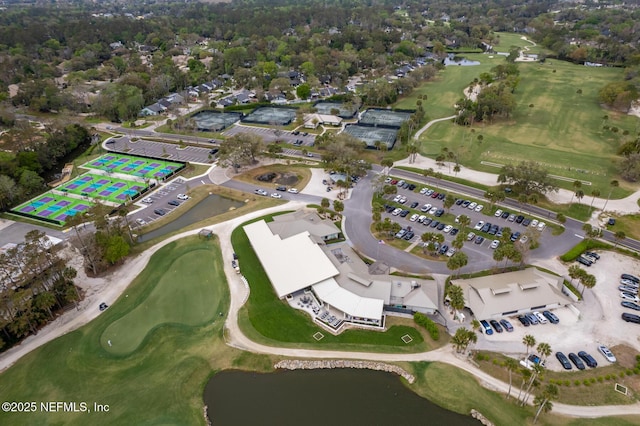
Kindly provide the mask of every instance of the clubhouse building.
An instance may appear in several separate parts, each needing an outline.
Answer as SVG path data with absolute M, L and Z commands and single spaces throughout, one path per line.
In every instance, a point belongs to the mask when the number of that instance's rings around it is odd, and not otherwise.
M 255 252 L 278 297 L 286 300 L 294 308 L 303 310 L 310 314 L 315 321 L 335 334 L 350 326 L 384 328 L 385 315 L 391 312 L 409 314 L 416 312 L 432 314 L 437 312 L 439 296 L 437 285 L 433 281 L 399 277 L 388 275 L 385 267 L 380 270 L 379 265 L 366 265 L 346 242 L 330 243 L 341 238 L 340 230 L 330 220 L 322 219 L 314 212 L 298 211 L 292 213 L 276 216 L 272 222 L 259 221 L 246 225 L 244 229 Z
M 471 310 L 477 320 L 497 319 L 508 316 L 518 315 L 538 310 L 547 310 L 565 306 L 574 302 L 563 293 L 564 279 L 560 277 L 544 272 L 532 267 L 523 270 L 468 279 L 459 279 L 451 280 L 451 284 L 462 287 L 466 307 Z

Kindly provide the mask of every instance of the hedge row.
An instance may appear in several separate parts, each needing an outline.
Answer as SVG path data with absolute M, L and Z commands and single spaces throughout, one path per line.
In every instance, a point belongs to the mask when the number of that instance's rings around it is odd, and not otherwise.
M 565 262 L 569 262 L 573 261 L 585 251 L 595 249 L 610 249 L 611 245 L 607 243 L 596 240 L 588 239 L 584 239 L 560 257 L 560 259 Z
M 414 321 L 419 325 L 424 327 L 429 333 L 431 338 L 435 341 L 439 340 L 439 330 L 436 323 L 429 318 L 425 315 L 420 313 L 414 313 Z

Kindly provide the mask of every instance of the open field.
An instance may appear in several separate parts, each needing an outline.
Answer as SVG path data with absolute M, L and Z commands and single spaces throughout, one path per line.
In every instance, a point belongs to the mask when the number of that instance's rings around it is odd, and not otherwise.
M 617 158 L 616 150 L 624 140 L 637 132 L 638 118 L 603 110 L 597 102 L 597 91 L 607 83 L 621 77 L 622 70 L 611 68 L 591 68 L 553 60 L 545 63 L 520 63 L 521 79 L 515 93 L 517 106 L 510 119 L 491 124 L 477 124 L 471 129 L 448 122 L 437 123 L 421 136 L 421 153 L 435 158 L 444 146 L 457 155 L 461 164 L 479 170 L 498 173 L 501 165 L 532 159 L 545 165 L 551 174 L 567 177 L 567 181 L 557 180 L 558 186 L 569 188 L 574 180 L 590 181 L 593 185 L 583 185 L 582 190 L 588 195 L 594 188 L 607 195 L 611 179 L 620 180 L 620 187 L 613 190 L 612 198 L 620 198 L 629 194 L 635 187 L 617 178 L 614 162 Z M 436 116 L 439 107 L 432 108 L 432 100 L 442 105 L 450 105 L 462 96 L 462 90 L 474 78 L 495 62 L 484 55 L 468 55 L 470 59 L 483 61 L 481 66 L 447 68 L 440 76 L 443 80 L 423 85 L 419 90 L 429 94 L 425 109 L 431 118 L 453 114 L 453 107 Z M 605 130 L 603 126 L 615 127 L 617 131 Z M 405 106 L 401 100 L 396 106 Z
M 434 342 L 410 325 L 393 325 L 385 332 L 357 330 L 347 330 L 336 337 L 313 323 L 308 315 L 292 308 L 283 301 L 278 299 L 255 253 L 251 248 L 247 237 L 241 225 L 233 231 L 232 242 L 235 252 L 239 255 L 241 271 L 249 283 L 251 290 L 247 303 L 240 313 L 239 318 L 240 325 L 244 332 L 254 340 L 271 345 L 294 347 L 318 347 L 324 349 L 337 349 L 380 352 L 414 352 L 432 349 L 445 343 L 449 339 L 441 338 L 439 342 Z M 407 333 L 415 340 L 406 345 L 400 338 Z M 312 335 L 320 330 L 325 337 L 317 342 Z M 265 220 L 270 220 L 269 215 Z
M 109 405 L 109 413 L 48 413 L 37 411 L 33 413 L 0 413 L 0 423 L 5 425 L 50 424 L 204 424 L 202 413 L 202 393 L 205 382 L 215 369 L 231 367 L 238 352 L 225 346 L 221 338 L 223 320 L 217 317 L 218 311 L 226 312 L 229 301 L 227 285 L 220 264 L 221 254 L 215 240 L 204 241 L 192 236 L 172 243 L 158 251 L 151 259 L 149 265 L 133 282 L 118 301 L 92 322 L 33 351 L 0 375 L 0 393 L 6 401 L 86 401 L 92 410 L 94 402 Z M 101 335 L 113 324 L 130 317 L 137 309 L 143 309 L 149 317 L 162 319 L 164 306 L 149 303 L 155 292 L 170 291 L 169 286 L 158 287 L 158 279 L 164 271 L 173 270 L 176 276 L 191 276 L 192 265 L 185 262 L 170 262 L 193 252 L 209 261 L 210 285 L 204 288 L 192 280 L 180 280 L 185 292 L 193 290 L 208 300 L 210 313 L 201 316 L 198 320 L 215 319 L 200 326 L 188 326 L 184 318 L 175 317 L 173 324 L 159 324 L 147 329 L 141 346 L 129 355 L 116 355 L 108 352 L 101 343 Z M 257 357 L 246 353 L 244 365 L 254 365 L 250 358 Z M 178 314 L 186 312 L 188 307 L 184 307 Z

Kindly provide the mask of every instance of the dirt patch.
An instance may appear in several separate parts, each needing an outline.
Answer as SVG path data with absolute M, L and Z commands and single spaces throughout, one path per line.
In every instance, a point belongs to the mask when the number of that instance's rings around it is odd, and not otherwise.
M 294 173 L 288 172 L 286 173 L 278 174 L 278 176 L 273 180 L 278 184 L 290 186 L 294 186 L 298 183 L 300 179 L 298 175 Z
M 625 345 L 617 345 L 609 349 L 614 353 L 617 360 L 617 363 L 621 366 L 628 369 L 632 369 L 636 367 L 636 356 L 639 354 L 637 350 Z

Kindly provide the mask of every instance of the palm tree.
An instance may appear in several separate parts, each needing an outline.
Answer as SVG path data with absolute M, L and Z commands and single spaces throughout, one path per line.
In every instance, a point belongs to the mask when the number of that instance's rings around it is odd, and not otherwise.
M 573 286 L 573 280 L 579 278 L 585 271 L 577 265 L 576 264 L 572 265 L 568 268 L 568 274 L 571 279 L 571 283 Z
M 553 406 L 551 400 L 557 399 L 558 393 L 558 387 L 554 384 L 548 384 L 540 395 L 536 396 L 536 397 L 533 403 L 539 407 L 535 415 L 533 423 L 537 423 L 537 420 L 541 412 L 550 412 Z
M 592 288 L 596 285 L 597 281 L 594 275 L 589 274 L 585 271 L 580 278 L 580 282 L 581 282 L 583 286 L 583 290 L 581 293 L 581 297 L 583 293 L 585 288 Z
M 450 301 L 450 305 L 454 310 L 454 318 L 458 318 L 458 311 L 463 309 L 465 303 L 464 296 L 462 288 L 456 285 L 450 285 L 447 290 L 447 295 Z
M 536 380 L 542 373 L 544 371 L 544 367 L 539 363 L 534 363 L 532 367 L 532 373 L 526 390 L 521 401 L 521 406 L 525 405 L 531 393 L 531 389 L 532 389 L 534 385 L 537 385 Z
M 616 180 L 612 180 L 610 183 L 610 189 L 604 206 L 603 207 L 602 211 L 605 211 L 609 200 L 612 193 L 613 189 L 619 186 L 619 182 Z
M 509 387 L 507 395 L 507 399 L 511 398 L 510 397 L 511 390 L 512 386 L 512 373 L 517 370 L 519 365 L 518 361 L 512 358 L 507 358 L 504 364 L 504 365 L 508 372 L 509 376 Z
M 446 264 L 447 268 L 453 271 L 458 270 L 466 266 L 468 262 L 468 258 L 466 254 L 462 251 L 458 251 L 450 257 Z M 465 306 L 463 302 L 461 309 Z
M 542 361 L 545 361 L 546 359 L 552 352 L 551 348 L 549 344 L 544 342 L 542 342 L 538 344 L 537 348 L 537 352 L 541 355 Z
M 575 195 L 577 194 L 577 190 L 581 188 L 582 184 L 582 182 L 578 180 L 575 180 L 572 185 L 574 189 L 574 194 L 572 194 L 572 197 L 570 203 L 572 202 L 574 195 Z
M 463 214 L 458 217 L 458 222 L 461 228 L 463 229 L 469 225 L 470 223 L 470 217 L 466 215 Z
M 426 252 L 426 249 L 428 246 L 433 240 L 435 233 L 431 232 L 426 232 L 421 235 L 421 239 L 424 244 L 423 245 L 423 252 Z
M 535 346 L 536 345 L 536 341 L 534 336 L 528 334 L 523 337 L 522 343 L 525 344 L 527 353 L 526 356 L 527 358 L 529 355 L 529 348 L 531 348 Z
M 577 197 L 579 204 L 581 200 L 584 197 L 585 193 L 581 190 L 580 189 L 575 192 L 576 199 Z

